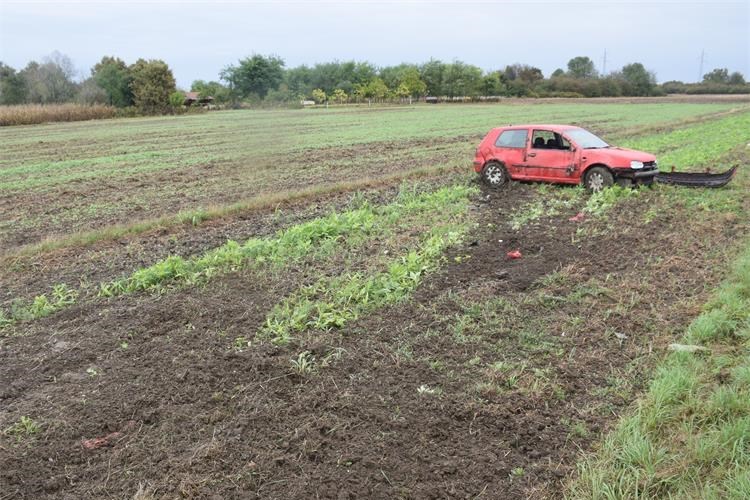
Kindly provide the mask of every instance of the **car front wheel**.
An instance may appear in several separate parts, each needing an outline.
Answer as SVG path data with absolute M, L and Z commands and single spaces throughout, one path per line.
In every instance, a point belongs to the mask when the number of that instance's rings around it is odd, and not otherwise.
M 484 168 L 482 174 L 483 181 L 492 188 L 497 188 L 501 187 L 507 183 L 509 179 L 507 171 L 504 165 L 498 162 L 492 162 L 488 163 Z
M 593 192 L 597 192 L 613 185 L 614 182 L 614 178 L 610 171 L 603 167 L 593 167 L 585 174 L 584 184 L 587 189 Z

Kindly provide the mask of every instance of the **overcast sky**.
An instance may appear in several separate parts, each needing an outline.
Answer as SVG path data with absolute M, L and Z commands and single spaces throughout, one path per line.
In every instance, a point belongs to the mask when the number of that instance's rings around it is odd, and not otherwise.
M 750 79 L 750 0 L 718 1 L 604 1 L 574 2 L 558 0 L 536 1 L 429 2 L 425 1 L 216 1 L 70 1 L 0 0 L 0 60 L 18 69 L 56 50 L 70 57 L 83 76 L 104 55 L 115 55 L 130 63 L 141 57 L 164 59 L 174 71 L 179 86 L 187 88 L 194 79 L 217 80 L 220 69 L 252 53 L 279 55 L 288 67 L 337 60 L 366 60 L 381 66 L 409 62 L 421 63 L 433 58 L 449 61 L 459 59 L 490 71 L 518 61 L 540 67 L 546 76 L 576 55 L 590 56 L 601 72 L 605 49 L 607 72 L 632 62 L 641 62 L 656 73 L 659 82 L 670 80 L 697 81 L 700 72 L 701 52 L 705 50 L 703 74 L 718 66 L 741 72 Z

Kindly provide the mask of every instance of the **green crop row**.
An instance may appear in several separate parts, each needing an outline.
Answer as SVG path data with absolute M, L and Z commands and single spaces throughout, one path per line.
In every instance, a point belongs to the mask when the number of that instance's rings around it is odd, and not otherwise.
M 344 238 L 349 246 L 362 243 L 361 237 L 370 238 L 373 232 L 381 233 L 392 228 L 408 215 L 442 210 L 450 213 L 465 205 L 467 198 L 475 189 L 464 186 L 454 186 L 427 193 L 403 190 L 395 202 L 381 206 L 372 206 L 366 202 L 361 208 L 330 215 L 297 225 L 280 232 L 274 238 L 252 238 L 241 244 L 231 241 L 198 257 L 190 258 L 171 256 L 151 266 L 138 270 L 127 277 L 100 285 L 100 295 L 106 297 L 152 289 L 169 282 L 173 284 L 192 284 L 209 279 L 213 276 L 237 268 L 247 262 L 268 263 L 274 266 L 282 266 L 313 253 L 328 255 Z
M 455 185 L 430 192 L 420 192 L 415 188 L 403 187 L 394 202 L 383 205 L 373 205 L 364 200 L 353 200 L 357 207 L 290 227 L 269 238 L 251 238 L 242 244 L 232 241 L 196 257 L 171 256 L 148 267 L 137 270 L 128 276 L 99 285 L 99 296 L 110 297 L 141 291 L 157 290 L 167 285 L 179 286 L 204 282 L 217 275 L 232 271 L 250 263 L 278 269 L 305 258 L 319 258 L 332 254 L 343 246 L 355 249 L 373 238 L 384 236 L 393 231 L 402 231 L 415 225 L 420 219 L 429 220 L 434 217 L 454 217 L 464 212 L 470 195 L 476 192 L 476 188 L 463 185 Z M 18 300 L 12 302 L 10 312 L 0 311 L 0 329 L 15 323 L 45 316 L 75 302 L 79 292 L 58 284 L 54 289 L 52 301 L 42 294 L 29 303 Z
M 435 228 L 419 248 L 390 262 L 385 272 L 373 274 L 356 273 L 321 279 L 315 284 L 304 287 L 274 307 L 267 317 L 265 325 L 259 333 L 260 338 L 269 339 L 278 344 L 287 344 L 293 335 L 309 328 L 325 330 L 342 327 L 349 321 L 356 319 L 361 315 L 401 300 L 408 296 L 420 282 L 425 274 L 436 267 L 444 250 L 460 241 L 463 231 L 458 224 Z
M 10 326 L 20 321 L 27 321 L 42 318 L 75 303 L 78 297 L 78 292 L 68 287 L 64 284 L 59 284 L 54 286 L 50 298 L 45 294 L 37 296 L 29 303 L 24 303 L 21 301 L 13 301 L 8 312 L 0 310 L 0 329 Z

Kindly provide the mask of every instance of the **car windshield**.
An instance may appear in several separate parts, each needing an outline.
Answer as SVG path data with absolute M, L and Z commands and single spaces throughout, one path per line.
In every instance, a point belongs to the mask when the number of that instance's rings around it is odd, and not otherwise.
M 565 131 L 565 134 L 582 148 L 585 149 L 591 149 L 606 148 L 610 146 L 599 137 L 584 129 L 572 129 Z

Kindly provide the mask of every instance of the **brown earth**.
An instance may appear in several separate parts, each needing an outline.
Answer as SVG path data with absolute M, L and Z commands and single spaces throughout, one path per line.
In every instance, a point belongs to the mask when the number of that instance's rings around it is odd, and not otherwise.
M 646 223 L 644 209 L 662 201 L 660 190 L 650 191 L 624 203 L 608 218 L 575 223 L 568 220 L 574 213 L 548 218 L 513 231 L 506 220 L 510 212 L 535 194 L 528 185 L 516 184 L 501 192 L 482 194 L 474 208 L 478 226 L 461 247 L 452 250 L 441 270 L 428 277 L 409 301 L 381 310 L 333 332 L 310 331 L 283 348 L 252 340 L 271 306 L 298 286 L 297 275 L 279 276 L 248 270 L 217 279 L 204 286 L 166 293 L 84 301 L 54 316 L 26 325 L 19 336 L 4 339 L 0 349 L 0 430 L 29 415 L 41 428 L 28 438 L 0 435 L 0 498 L 501 498 L 558 497 L 581 449 L 588 450 L 647 380 L 648 367 L 667 341 L 687 324 L 723 271 L 724 258 L 747 228 L 731 217 L 710 214 L 701 219 L 677 207 Z M 305 350 L 315 357 L 315 371 L 301 376 L 289 362 Z M 506 251 L 520 249 L 523 258 L 509 261 Z M 496 361 L 503 361 L 509 370 L 491 368 Z
M 169 227 L 158 227 L 140 234 L 123 236 L 114 240 L 104 240 L 90 246 L 61 248 L 54 251 L 16 257 L 7 257 L 0 262 L 9 272 L 0 273 L 0 306 L 7 306 L 15 299 L 31 300 L 35 296 L 49 292 L 54 284 L 62 283 L 77 288 L 82 283 L 94 286 L 89 292 L 97 293 L 99 283 L 113 280 L 172 255 L 187 257 L 201 254 L 230 240 L 241 242 L 253 237 L 267 237 L 284 228 L 343 209 L 352 201 L 353 193 L 347 189 L 311 198 L 280 203 L 272 208 L 253 210 L 203 222 L 196 226 L 187 223 Z M 400 188 L 391 181 L 377 187 L 358 191 L 361 196 L 373 203 L 388 203 L 396 197 Z M 417 180 L 422 189 L 430 189 L 449 184 L 457 179 L 457 175 L 445 174 Z
M 466 158 L 479 138 L 457 136 L 443 139 L 438 145 L 434 140 L 413 140 L 398 142 L 378 142 L 297 152 L 287 157 L 269 157 L 226 163 L 217 162 L 187 167 L 176 167 L 123 177 L 115 174 L 88 180 L 79 180 L 43 189 L 20 190 L 8 193 L 0 199 L 0 210 L 8 221 L 16 219 L 25 223 L 1 231 L 0 253 L 10 253 L 22 247 L 78 231 L 84 231 L 153 218 L 199 207 L 219 206 L 288 190 L 293 191 L 303 186 L 323 186 L 370 177 L 374 179 L 409 170 L 437 165 Z M 466 143 L 466 151 L 458 156 L 450 153 L 450 148 Z

